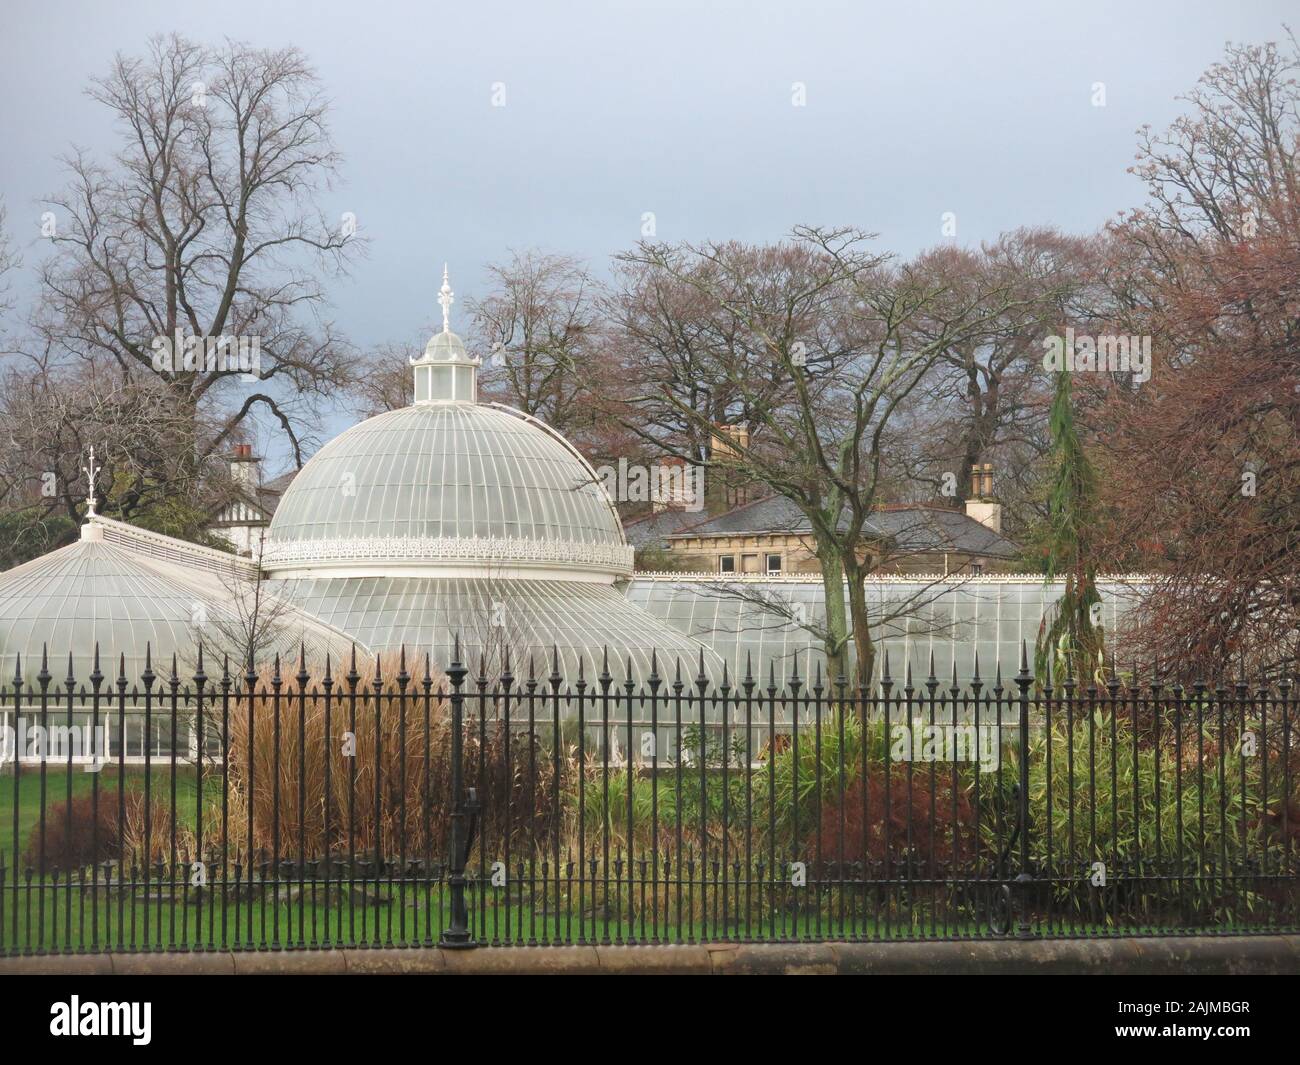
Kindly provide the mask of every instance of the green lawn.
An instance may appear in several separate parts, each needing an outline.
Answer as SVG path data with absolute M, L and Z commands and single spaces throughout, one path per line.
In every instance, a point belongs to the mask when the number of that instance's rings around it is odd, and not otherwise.
M 450 919 L 446 884 L 408 882 L 404 896 L 396 884 L 366 882 L 367 902 L 343 897 L 334 883 L 326 907 L 324 883 L 308 881 L 299 901 L 258 898 L 236 902 L 233 883 L 223 905 L 220 888 L 200 902 L 172 902 L 185 892 L 138 883 L 121 897 L 100 884 L 94 892 L 47 877 L 45 884 L 26 880 L 23 856 L 41 815 L 40 769 L 24 768 L 17 781 L 19 883 L 14 884 L 14 777 L 0 774 L 0 853 L 7 877 L 0 898 L 0 953 L 28 950 L 102 949 L 125 942 L 127 949 L 180 949 L 198 947 L 287 947 L 329 944 L 416 945 L 437 940 Z M 840 893 L 834 886 L 810 886 L 798 913 L 781 908 L 793 897 L 784 885 L 775 893 L 756 882 L 745 922 L 745 887 L 731 886 L 726 919 L 716 883 L 683 885 L 684 916 L 677 911 L 677 885 L 658 885 L 659 919 L 641 902 L 656 892 L 637 883 L 611 884 L 608 915 L 592 915 L 604 883 L 567 881 L 542 883 L 539 866 L 535 892 L 522 899 L 513 877 L 510 894 L 492 887 L 480 901 L 472 888 L 470 901 L 476 936 L 486 942 L 615 942 L 679 942 L 731 940 L 881 940 L 994 936 L 986 913 L 995 885 L 960 884 L 952 890 L 931 885 L 872 884 Z M 1040 917 L 1035 930 L 1056 935 L 1145 934 L 1176 931 L 1174 919 L 1142 918 L 1141 902 L 1118 925 L 1097 912 L 1054 913 L 1052 926 Z M 101 804 L 116 804 L 119 784 L 116 766 L 96 774 L 49 767 L 44 784 L 47 819 L 54 820 L 71 786 L 73 798 L 88 794 L 98 784 Z M 195 825 L 197 790 L 193 770 L 181 767 L 176 779 L 180 823 Z M 1217 932 L 1258 930 L 1269 918 L 1269 909 L 1235 906 Z M 165 803 L 170 795 L 171 771 L 165 765 L 152 771 L 151 790 Z M 127 789 L 142 790 L 143 768 L 127 770 L 122 782 Z M 220 790 L 205 782 L 205 804 Z M 889 897 L 889 918 L 876 908 Z
M 69 775 L 73 799 L 91 794 L 97 779 L 101 804 L 117 803 L 118 769 L 111 765 L 94 774 L 75 767 L 70 773 L 65 767 L 46 767 L 45 806 L 47 821 L 55 817 L 68 796 Z M 39 821 L 41 810 L 41 774 L 38 766 L 22 766 L 18 775 L 18 827 L 20 860 Z M 10 770 L 0 775 L 0 855 L 6 868 L 14 863 L 14 775 Z M 179 823 L 191 825 L 195 824 L 197 791 L 193 769 L 179 766 L 176 775 Z M 151 770 L 151 791 L 165 801 L 170 797 L 170 769 L 165 766 Z M 146 775 L 142 768 L 126 768 L 123 780 L 127 789 L 143 791 Z M 205 782 L 205 793 L 210 788 Z
M 396 886 L 380 885 L 383 901 L 375 905 L 340 903 L 337 885 L 331 887 L 331 905 L 324 905 L 324 886 L 318 882 L 313 896 L 310 885 L 301 900 L 275 902 L 258 898 L 221 905 L 220 892 L 202 903 L 143 902 L 139 890 L 122 899 L 115 894 L 47 887 L 4 891 L 0 955 L 11 952 L 116 949 L 122 943 L 129 950 L 312 948 L 322 946 L 415 946 L 437 942 L 451 920 L 446 884 L 409 885 L 404 896 Z M 895 914 L 888 919 L 847 903 L 842 917 L 835 898 L 825 898 L 820 912 L 752 914 L 749 923 L 733 914 L 723 922 L 720 901 L 710 898 L 708 922 L 699 917 L 679 923 L 673 905 L 656 920 L 652 914 L 627 916 L 624 899 L 604 918 L 589 910 L 580 919 L 576 893 L 556 912 L 541 913 L 541 895 L 529 906 L 494 893 L 482 903 L 470 892 L 471 923 L 481 943 L 572 943 L 578 941 L 624 943 L 730 941 L 841 940 L 899 941 L 1000 937 L 969 912 Z M 1074 925 L 1035 923 L 1035 933 L 1056 936 L 1141 935 L 1196 931 L 1167 924 L 1108 925 L 1077 917 Z M 1234 923 L 1215 930 L 1220 933 L 1262 931 L 1264 926 Z

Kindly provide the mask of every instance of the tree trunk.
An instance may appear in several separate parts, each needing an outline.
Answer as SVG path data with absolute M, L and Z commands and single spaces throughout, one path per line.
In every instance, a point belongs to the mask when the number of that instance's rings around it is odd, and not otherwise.
M 826 612 L 824 649 L 827 665 L 827 681 L 833 685 L 842 677 L 848 677 L 848 665 L 847 650 L 850 631 L 844 603 L 842 555 L 838 545 L 832 542 L 818 542 L 817 553 L 821 566 Z
M 874 666 L 876 651 L 871 635 L 865 586 L 866 569 L 852 553 L 846 553 L 843 557 L 843 572 L 848 588 L 849 616 L 855 652 L 855 676 L 857 689 L 865 691 L 870 687 Z

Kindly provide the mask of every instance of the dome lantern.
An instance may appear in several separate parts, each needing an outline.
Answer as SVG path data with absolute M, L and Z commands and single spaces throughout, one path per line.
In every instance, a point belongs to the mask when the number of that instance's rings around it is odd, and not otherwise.
M 416 404 L 456 402 L 477 403 L 477 369 L 481 364 L 479 359 L 469 355 L 461 338 L 449 329 L 450 308 L 454 300 L 448 277 L 446 263 L 438 301 L 442 307 L 444 328 L 430 339 L 422 356 L 411 360 L 414 376 L 414 400 Z

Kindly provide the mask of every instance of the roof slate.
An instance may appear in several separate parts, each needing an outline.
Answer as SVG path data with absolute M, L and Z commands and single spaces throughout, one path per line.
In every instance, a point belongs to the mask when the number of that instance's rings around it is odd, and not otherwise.
M 990 557 L 1011 558 L 1019 553 L 1019 546 L 959 510 L 921 505 L 881 507 L 872 513 L 864 530 L 866 538 L 889 540 L 897 550 L 908 553 L 925 552 L 966 553 Z M 751 535 L 787 533 L 799 535 L 811 533 L 811 523 L 794 502 L 783 496 L 770 496 L 719 515 L 659 533 L 663 537 Z

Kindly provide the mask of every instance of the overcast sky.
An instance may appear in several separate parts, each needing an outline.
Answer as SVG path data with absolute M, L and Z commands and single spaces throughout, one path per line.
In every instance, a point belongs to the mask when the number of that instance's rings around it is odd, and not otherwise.
M 1163 127 L 1182 109 L 1176 100 L 1222 52 L 1225 42 L 1279 39 L 1295 0 L 1030 3 L 620 2 L 297 2 L 123 3 L 4 0 L 0 28 L 0 185 L 28 277 L 40 256 L 39 199 L 64 183 L 57 157 L 75 143 L 103 157 L 114 141 L 102 109 L 82 94 L 89 78 L 107 72 L 114 51 L 139 53 L 151 34 L 176 30 L 204 42 L 230 36 L 264 46 L 298 45 L 312 59 L 333 102 L 333 131 L 344 156 L 343 185 L 322 204 L 332 216 L 352 211 L 372 244 L 350 280 L 332 288 L 337 323 L 360 345 L 415 338 L 434 321 L 441 263 L 449 260 L 458 298 L 482 287 L 484 266 L 527 246 L 577 254 L 602 271 L 609 256 L 639 239 L 644 212 L 654 212 L 658 238 L 776 240 L 798 222 L 853 224 L 880 234 L 880 247 L 908 255 L 941 240 L 942 215 L 955 212 L 958 242 L 973 244 L 1020 225 L 1043 223 L 1085 232 L 1141 199 L 1141 185 L 1129 174 L 1139 124 Z M 806 107 L 791 105 L 795 82 L 806 84 Z M 493 83 L 505 85 L 505 107 L 493 107 Z M 1105 107 L 1092 105 L 1097 82 L 1105 85 Z

